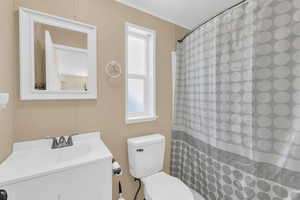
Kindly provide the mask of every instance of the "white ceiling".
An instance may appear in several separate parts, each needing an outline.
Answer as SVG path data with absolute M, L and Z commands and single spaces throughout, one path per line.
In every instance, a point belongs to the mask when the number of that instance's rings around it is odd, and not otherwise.
M 127 5 L 127 6 L 135 8 L 150 14 L 156 16 L 173 23 L 188 29 L 193 29 L 198 25 L 222 11 L 228 8 L 241 1 L 242 0 L 116 0 L 122 3 Z

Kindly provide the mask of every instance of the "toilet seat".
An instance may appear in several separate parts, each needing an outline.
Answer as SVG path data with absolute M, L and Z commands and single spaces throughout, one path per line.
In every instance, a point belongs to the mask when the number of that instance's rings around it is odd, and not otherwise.
M 182 181 L 163 172 L 158 173 L 148 177 L 142 178 L 145 188 L 145 194 L 146 200 L 194 200 L 193 195 L 191 191 Z

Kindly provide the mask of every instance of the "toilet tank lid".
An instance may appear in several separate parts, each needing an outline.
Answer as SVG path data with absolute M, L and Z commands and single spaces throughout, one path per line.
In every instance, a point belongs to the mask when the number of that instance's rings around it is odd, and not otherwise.
M 162 143 L 165 141 L 165 137 L 163 135 L 159 134 L 151 134 L 153 135 L 142 136 L 140 137 L 130 138 L 127 140 L 128 146 L 132 146 L 136 147 L 145 146 L 153 144 Z

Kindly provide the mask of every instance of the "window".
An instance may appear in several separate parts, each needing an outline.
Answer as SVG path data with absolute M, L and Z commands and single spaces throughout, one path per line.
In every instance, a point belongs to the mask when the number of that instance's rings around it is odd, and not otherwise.
M 156 120 L 155 85 L 155 44 L 156 40 L 154 31 L 134 25 L 130 24 L 126 24 L 126 122 L 129 123 L 139 122 L 152 120 Z

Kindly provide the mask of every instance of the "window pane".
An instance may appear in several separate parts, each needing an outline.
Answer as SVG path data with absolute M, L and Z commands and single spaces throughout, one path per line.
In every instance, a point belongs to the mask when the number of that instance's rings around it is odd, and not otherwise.
M 136 79 L 129 79 L 128 82 L 128 112 L 131 113 L 144 112 L 144 80 Z
M 137 74 L 144 75 L 146 70 L 146 47 L 147 49 L 146 41 L 145 39 L 139 38 L 132 36 L 129 35 L 128 40 L 128 70 L 129 74 Z

